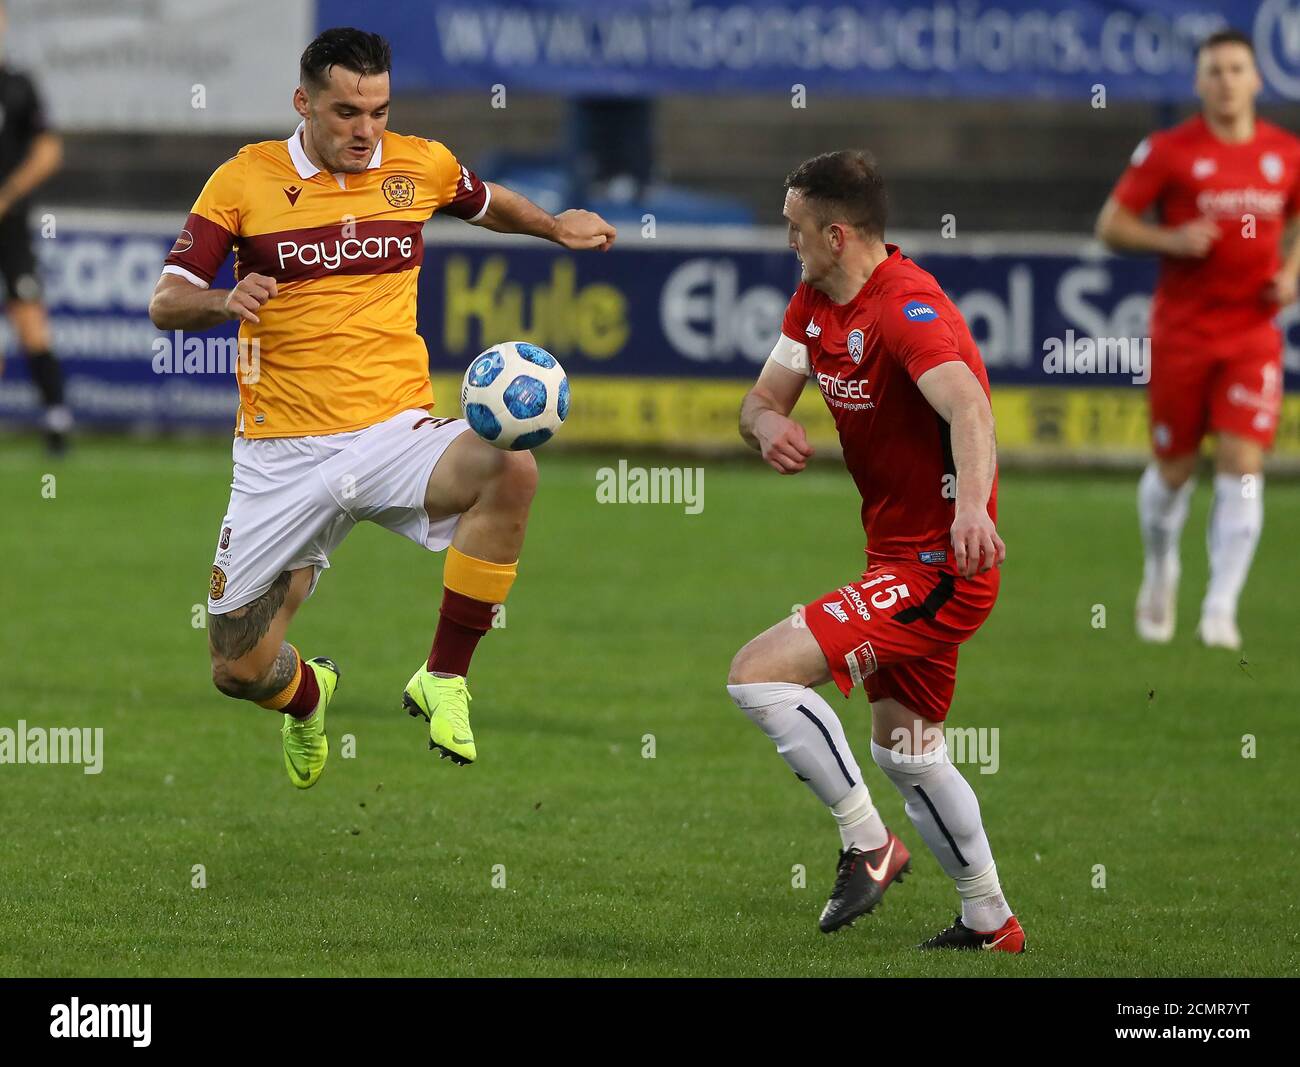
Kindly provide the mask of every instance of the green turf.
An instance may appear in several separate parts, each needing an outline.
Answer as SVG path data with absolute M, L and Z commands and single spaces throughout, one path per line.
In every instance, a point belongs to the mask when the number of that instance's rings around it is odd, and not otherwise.
M 884 816 L 914 850 L 916 875 L 853 929 L 827 939 L 816 928 L 839 842 L 829 817 L 725 695 L 724 676 L 735 648 L 797 604 L 856 576 L 861 564 L 856 498 L 845 474 L 828 466 L 785 480 L 758 466 L 706 462 L 705 510 L 596 503 L 595 470 L 611 458 L 541 453 L 542 483 L 506 628 L 483 641 L 472 674 L 479 765 L 456 769 L 427 752 L 422 725 L 398 710 L 402 686 L 429 646 L 440 593 L 440 560 L 375 527 L 361 526 L 341 549 L 291 634 L 306 654 L 336 657 L 344 675 L 329 725 L 335 752 L 317 788 L 295 791 L 281 768 L 278 717 L 210 688 L 204 634 L 190 620 L 203 596 L 229 479 L 228 445 L 93 444 L 54 467 L 31 446 L 8 441 L 0 458 L 0 723 L 104 727 L 104 773 L 90 777 L 74 766 L 0 766 L 0 973 L 7 975 L 1230 975 L 1295 973 L 1297 963 L 1296 624 L 1298 490 L 1282 483 L 1269 488 L 1268 524 L 1242 612 L 1249 658 L 1200 650 L 1191 633 L 1203 579 L 1204 488 L 1187 529 L 1181 633 L 1169 648 L 1137 645 L 1129 616 L 1139 568 L 1131 477 L 1005 476 L 1001 528 L 1010 550 L 998 609 L 965 651 L 951 724 L 1000 729 L 1000 771 L 973 776 L 1006 890 L 1031 939 L 1028 955 L 920 955 L 912 946 L 952 920 L 956 896 L 868 755 L 865 701 L 834 696 Z M 1241 758 L 1243 734 L 1257 738 L 1258 758 Z M 43 499 L 41 476 L 56 472 L 56 497 Z M 339 758 L 344 734 L 355 735 L 356 758 Z M 807 889 L 791 887 L 794 865 L 807 866 Z M 207 888 L 191 888 L 193 865 L 206 868 Z M 1106 629 L 1091 626 L 1096 604 L 1107 608 Z M 1093 888 L 1094 865 L 1105 865 L 1106 889 Z M 645 734 L 653 734 L 657 758 L 642 758 Z

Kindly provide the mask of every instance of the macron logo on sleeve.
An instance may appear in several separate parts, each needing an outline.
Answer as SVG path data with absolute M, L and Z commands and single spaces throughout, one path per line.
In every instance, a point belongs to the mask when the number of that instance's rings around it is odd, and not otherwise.
M 918 322 L 934 320 L 938 317 L 937 313 L 931 305 L 914 300 L 904 305 L 903 310 L 904 316 L 910 321 Z

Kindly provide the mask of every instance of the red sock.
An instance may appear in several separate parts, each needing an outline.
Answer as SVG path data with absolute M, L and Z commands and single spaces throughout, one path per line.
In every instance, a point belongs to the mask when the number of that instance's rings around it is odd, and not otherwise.
M 300 675 L 297 688 L 289 702 L 281 709 L 284 713 L 300 719 L 309 717 L 315 710 L 320 698 L 319 685 L 315 671 L 304 661 L 300 661 L 299 668 Z
M 463 676 L 467 675 L 470 662 L 478 641 L 492 626 L 494 605 L 445 588 L 439 619 L 431 651 L 427 661 L 427 669 L 434 672 Z

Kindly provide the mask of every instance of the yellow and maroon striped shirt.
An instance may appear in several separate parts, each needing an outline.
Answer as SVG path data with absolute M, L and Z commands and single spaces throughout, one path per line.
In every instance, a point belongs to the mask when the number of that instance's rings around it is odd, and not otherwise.
M 206 288 L 233 247 L 237 279 L 252 272 L 276 278 L 278 294 L 258 311 L 261 324 L 240 323 L 240 343 L 257 342 L 257 374 L 238 375 L 241 394 L 235 433 L 251 438 L 288 437 L 345 432 L 374 424 L 408 408 L 433 406 L 426 345 L 416 330 L 416 289 L 423 253 L 422 227 L 435 210 L 476 222 L 488 209 L 489 189 L 441 143 L 386 131 L 363 174 L 333 174 L 316 169 L 302 148 L 300 127 L 288 140 L 249 144 L 214 172 L 198 198 L 163 268 Z

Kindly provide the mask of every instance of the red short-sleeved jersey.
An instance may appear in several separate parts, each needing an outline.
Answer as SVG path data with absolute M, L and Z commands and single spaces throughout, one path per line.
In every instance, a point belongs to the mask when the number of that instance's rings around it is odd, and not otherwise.
M 894 560 L 925 563 L 951 570 L 950 529 L 954 517 L 956 480 L 948 424 L 930 405 L 915 383 L 926 371 L 948 361 L 963 361 L 989 394 L 988 379 L 980 354 L 963 318 L 932 276 L 889 244 L 888 254 L 853 300 L 839 306 L 822 293 L 801 282 L 787 309 L 781 331 L 786 352 L 806 348 L 810 371 L 835 421 L 847 466 L 863 498 L 862 518 L 872 564 Z M 988 501 L 989 515 L 996 520 L 996 479 Z
M 1267 298 L 1266 287 L 1280 266 L 1280 240 L 1287 221 L 1300 211 L 1300 140 L 1278 127 L 1257 119 L 1251 141 L 1230 144 L 1217 138 L 1200 115 L 1177 126 L 1150 136 L 1139 145 L 1113 192 L 1114 199 L 1137 215 L 1154 206 L 1163 225 L 1176 226 L 1203 216 L 1218 223 L 1220 235 L 1205 258 L 1163 257 L 1152 310 L 1152 332 L 1164 338 L 1196 337 L 1249 329 L 1271 318 L 1279 308 Z

